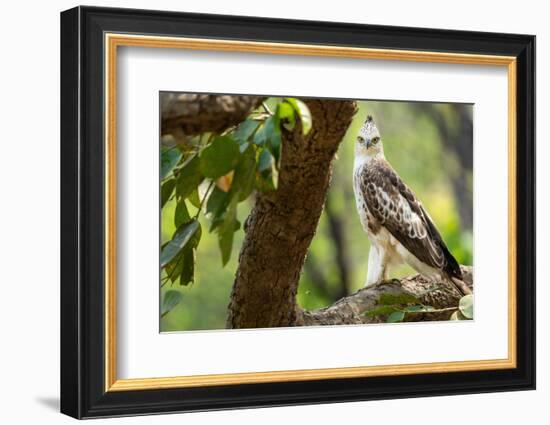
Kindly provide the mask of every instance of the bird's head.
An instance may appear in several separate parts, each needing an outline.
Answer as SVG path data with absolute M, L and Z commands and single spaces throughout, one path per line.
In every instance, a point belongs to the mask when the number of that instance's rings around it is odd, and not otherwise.
M 356 143 L 355 152 L 357 156 L 376 157 L 374 156 L 383 155 L 383 149 L 380 134 L 371 115 L 368 115 L 358 134 Z

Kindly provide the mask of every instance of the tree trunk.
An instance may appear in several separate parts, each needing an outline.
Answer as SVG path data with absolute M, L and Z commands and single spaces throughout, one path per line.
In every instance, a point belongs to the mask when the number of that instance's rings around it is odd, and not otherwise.
M 308 248 L 315 233 L 323 207 L 331 176 L 331 164 L 335 153 L 356 111 L 356 105 L 353 101 L 317 100 L 305 100 L 311 112 L 313 127 L 307 136 L 302 136 L 300 124 L 290 133 L 285 131 L 277 191 L 259 194 L 254 207 L 245 225 L 246 235 L 241 249 L 238 268 L 230 300 L 227 324 L 228 328 L 248 328 L 290 326 L 296 325 L 300 313 L 296 303 L 296 295 L 300 275 Z

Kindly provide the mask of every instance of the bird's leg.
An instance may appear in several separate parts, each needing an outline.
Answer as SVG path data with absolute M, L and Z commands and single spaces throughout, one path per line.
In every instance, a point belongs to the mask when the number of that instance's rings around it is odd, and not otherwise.
M 388 273 L 387 256 L 385 250 L 381 248 L 371 245 L 369 253 L 368 267 L 367 276 L 365 287 L 376 285 L 388 279 Z

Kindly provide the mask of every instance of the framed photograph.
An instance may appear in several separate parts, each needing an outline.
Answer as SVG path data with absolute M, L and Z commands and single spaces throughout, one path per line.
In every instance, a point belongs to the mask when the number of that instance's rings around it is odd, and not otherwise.
M 535 389 L 535 36 L 119 9 L 79 7 L 61 13 L 61 191 L 62 195 L 61 364 L 61 412 L 79 418 Z

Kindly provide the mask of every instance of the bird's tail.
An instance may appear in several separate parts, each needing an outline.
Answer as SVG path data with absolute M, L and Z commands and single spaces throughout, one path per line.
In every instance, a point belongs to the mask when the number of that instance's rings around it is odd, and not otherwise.
M 468 285 L 462 280 L 455 277 L 449 276 L 449 281 L 458 291 L 462 296 L 468 295 L 472 294 L 472 291 Z

